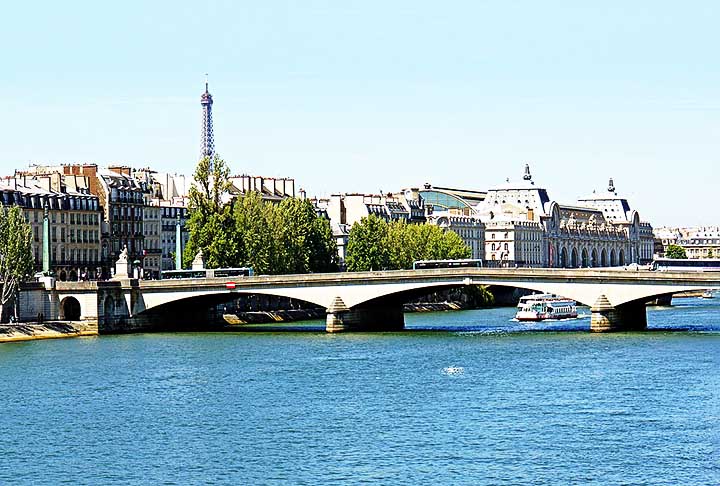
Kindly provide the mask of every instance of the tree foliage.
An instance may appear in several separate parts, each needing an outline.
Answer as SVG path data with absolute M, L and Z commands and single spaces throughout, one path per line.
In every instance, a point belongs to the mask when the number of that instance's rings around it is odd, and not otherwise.
M 346 263 L 348 271 L 388 270 L 390 262 L 390 256 L 388 236 L 389 232 L 388 224 L 384 219 L 372 214 L 353 225 L 349 234 L 347 248 Z
M 673 259 L 683 259 L 687 258 L 686 251 L 684 247 L 677 245 L 669 244 L 665 251 L 665 257 Z
M 224 202 L 230 187 L 228 165 L 215 154 L 214 160 L 207 156 L 200 160 L 193 177 L 197 185 L 191 186 L 189 193 L 189 206 L 190 216 L 185 226 L 189 232 L 189 238 L 183 253 L 184 266 L 189 266 L 197 253 L 202 250 L 205 263 L 207 267 L 212 268 L 227 266 L 238 259 L 236 246 L 233 242 L 233 221 L 230 206 Z
M 199 185 L 190 192 L 190 216 L 187 226 L 190 236 L 184 252 L 185 267 L 189 265 L 198 251 L 202 249 L 206 267 L 211 268 L 250 266 L 258 274 L 276 274 L 337 271 L 337 251 L 328 220 L 317 215 L 311 201 L 289 198 L 277 204 L 264 201 L 259 193 L 252 191 L 237 197 L 232 203 L 227 203 L 230 186 L 228 169 L 223 160 L 216 157 L 213 163 L 212 175 L 208 158 L 201 160 L 194 176 Z M 206 182 L 211 179 L 215 184 Z
M 0 318 L 3 316 L 7 306 L 11 304 L 16 304 L 20 285 L 24 281 L 30 277 L 33 269 L 34 259 L 32 251 L 32 229 L 25 219 L 21 208 L 17 206 L 6 208 L 0 204 L 0 284 L 2 288 L 0 295 Z M 18 312 L 14 312 L 15 318 Z
M 375 215 L 371 215 L 354 224 L 349 235 L 346 263 L 349 271 L 360 271 L 390 269 L 411 269 L 414 261 L 423 260 L 460 259 L 470 257 L 471 250 L 456 233 L 444 230 L 436 225 L 424 224 L 408 224 L 403 220 L 389 223 Z

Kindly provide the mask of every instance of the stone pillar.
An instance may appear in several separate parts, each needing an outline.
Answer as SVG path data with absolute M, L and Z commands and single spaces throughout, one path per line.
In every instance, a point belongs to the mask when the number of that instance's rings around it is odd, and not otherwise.
M 402 304 L 390 305 L 378 305 L 349 309 L 344 303 L 340 297 L 336 297 L 327 309 L 326 331 L 332 333 L 353 331 L 357 332 L 380 331 L 386 332 L 393 331 L 399 331 L 404 329 L 404 317 Z
M 647 319 L 645 306 L 644 302 L 633 302 L 614 307 L 610 303 L 605 295 L 600 295 L 591 309 L 591 332 L 639 331 L 647 329 Z
M 326 331 L 331 333 L 336 332 L 340 332 L 348 330 L 348 326 L 345 323 L 346 317 L 349 312 L 349 308 L 344 303 L 340 297 L 335 297 L 331 304 L 327 309 L 326 324 Z

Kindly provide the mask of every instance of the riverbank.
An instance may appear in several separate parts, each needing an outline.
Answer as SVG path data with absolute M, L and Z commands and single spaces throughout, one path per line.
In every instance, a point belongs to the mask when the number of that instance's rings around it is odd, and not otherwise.
M 67 338 L 85 336 L 93 336 L 98 335 L 97 323 L 57 321 L 52 322 L 36 323 L 26 323 L 0 324 L 0 343 L 25 341 L 45 339 L 50 339 Z
M 226 324 L 233 326 L 235 325 L 268 323 L 281 322 L 290 322 L 321 319 L 325 318 L 326 312 L 324 308 L 317 308 L 315 309 L 298 309 L 284 310 L 225 313 L 222 317 Z
M 325 308 L 316 308 L 314 309 L 299 309 L 226 313 L 221 316 L 225 324 L 232 326 L 251 324 L 276 323 L 323 319 L 327 316 Z M 444 311 L 465 310 L 477 308 L 470 305 L 466 302 L 452 301 L 447 301 L 443 302 L 434 302 L 408 303 L 403 305 L 403 312 L 407 313 L 422 312 L 435 312 Z

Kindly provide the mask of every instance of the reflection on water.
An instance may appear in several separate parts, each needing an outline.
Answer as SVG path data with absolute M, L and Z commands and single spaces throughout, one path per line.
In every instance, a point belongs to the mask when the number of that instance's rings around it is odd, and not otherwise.
M 590 334 L 589 319 L 529 324 L 513 322 L 514 308 L 406 315 L 407 332 L 326 335 L 322 321 L 225 333 L 150 334 L 21 343 L 0 346 L 0 427 L 0 484 L 115 484 L 119 485 L 192 484 L 447 484 L 470 485 L 523 484 L 720 484 L 720 304 L 713 299 L 677 299 L 674 307 L 648 309 L 649 332 Z

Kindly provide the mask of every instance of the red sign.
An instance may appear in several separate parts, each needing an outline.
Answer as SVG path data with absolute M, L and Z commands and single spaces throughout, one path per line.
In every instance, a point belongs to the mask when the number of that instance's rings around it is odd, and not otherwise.
M 236 283 L 234 282 L 228 282 L 225 284 L 227 289 L 232 290 L 236 288 Z

